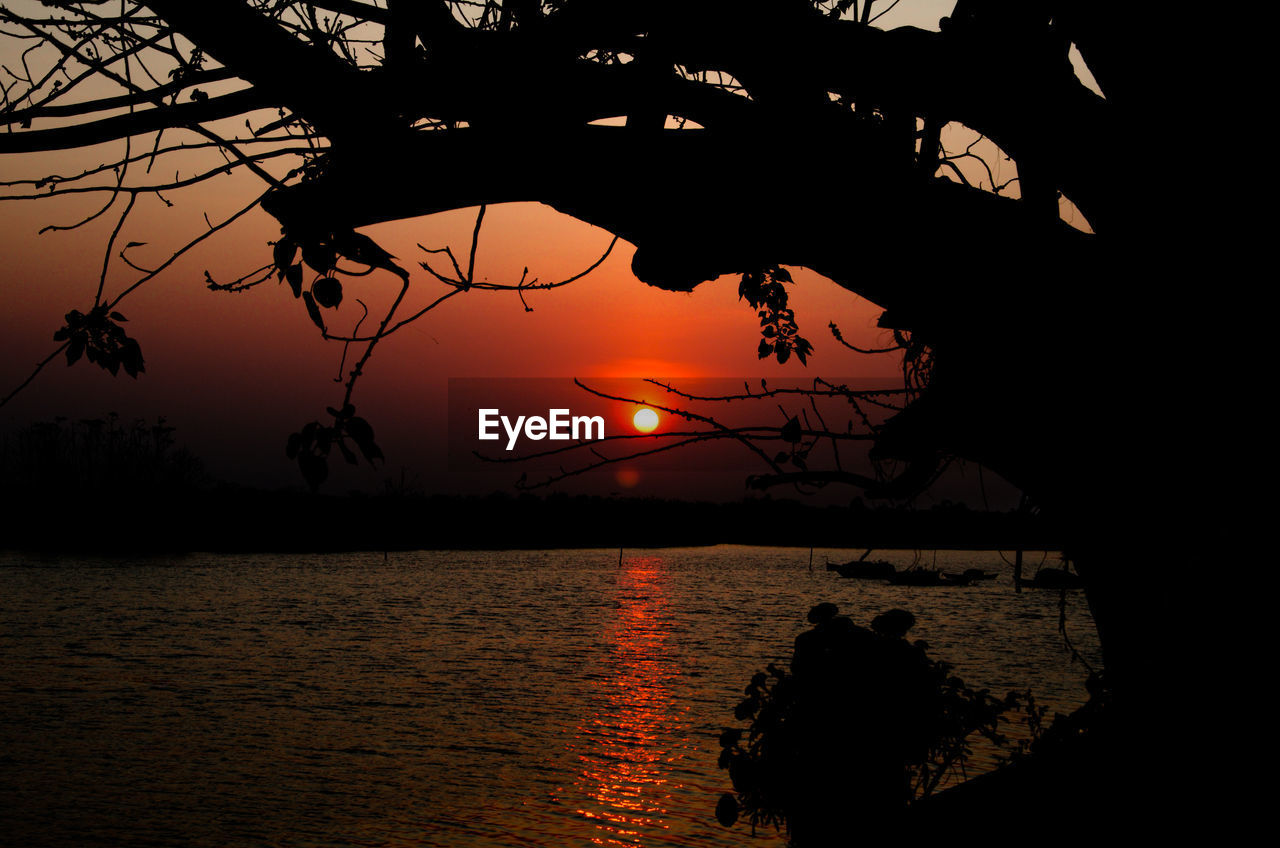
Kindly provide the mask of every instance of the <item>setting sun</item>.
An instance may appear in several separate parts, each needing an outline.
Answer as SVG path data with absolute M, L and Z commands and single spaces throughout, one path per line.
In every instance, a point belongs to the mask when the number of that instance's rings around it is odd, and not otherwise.
M 655 411 L 646 407 L 641 409 L 636 412 L 633 418 L 633 424 L 638 431 L 645 433 L 651 432 L 656 429 L 659 423 L 659 416 Z

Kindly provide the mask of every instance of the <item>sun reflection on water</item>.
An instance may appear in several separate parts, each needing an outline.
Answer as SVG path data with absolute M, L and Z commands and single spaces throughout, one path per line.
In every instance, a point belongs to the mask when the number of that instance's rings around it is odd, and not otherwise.
M 642 556 L 627 559 L 619 570 L 615 599 L 616 613 L 606 622 L 609 665 L 599 687 L 600 703 L 585 726 L 580 726 L 569 746 L 579 765 L 574 794 L 581 802 L 576 812 L 596 823 L 595 844 L 633 846 L 643 844 L 643 836 L 669 830 L 666 805 L 670 798 L 670 765 L 681 757 L 662 736 L 674 724 L 672 682 L 680 672 L 676 655 L 669 644 L 668 591 L 665 562 L 661 556 Z

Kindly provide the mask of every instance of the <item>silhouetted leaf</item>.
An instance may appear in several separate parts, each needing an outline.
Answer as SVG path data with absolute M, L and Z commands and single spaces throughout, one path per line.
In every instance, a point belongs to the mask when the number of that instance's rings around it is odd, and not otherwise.
M 723 827 L 731 827 L 736 821 L 738 817 L 738 804 L 734 796 L 730 793 L 726 793 L 721 796 L 716 806 L 715 811 L 716 818 Z
M 68 366 L 73 365 L 84 354 L 86 346 L 85 340 L 83 336 L 78 335 L 71 340 L 66 352 L 66 357 Z
M 326 308 L 336 308 L 341 303 L 343 295 L 342 283 L 333 277 L 325 277 L 316 281 L 312 286 L 311 292 L 319 305 Z
M 312 242 L 303 245 L 302 254 L 304 262 L 318 272 L 323 273 L 327 272 L 336 264 L 337 254 L 333 246 L 329 244 Z
M 277 271 L 278 277 L 282 278 L 287 270 L 292 264 L 297 251 L 297 244 L 285 236 L 273 245 L 273 261 Z
M 348 230 L 334 235 L 334 245 L 340 254 L 362 264 L 395 271 L 401 273 L 393 261 L 394 257 L 369 237 L 352 230 Z
M 296 459 L 300 451 L 302 438 L 300 433 L 292 433 L 288 438 L 286 449 L 286 457 L 292 460 Z
M 798 417 L 792 416 L 783 427 L 780 435 L 786 441 L 793 444 L 801 442 L 801 426 Z
M 144 361 L 138 342 L 131 338 L 126 338 L 121 344 L 119 350 L 120 361 L 126 372 L 132 377 L 136 379 L 138 374 L 145 371 Z
M 327 332 L 323 319 L 318 306 L 310 292 L 303 292 L 302 296 L 309 315 L 314 324 L 324 332 Z
M 345 460 L 348 464 L 355 465 L 358 461 L 356 456 L 352 450 L 346 445 L 345 441 L 339 441 L 337 444 Z
M 350 420 L 346 423 L 346 430 L 349 435 L 358 442 L 362 440 L 367 440 L 372 441 L 374 436 L 372 428 L 364 418 L 357 417 Z
M 758 358 L 763 359 L 768 357 L 773 351 L 773 347 L 767 340 L 761 339 L 758 349 Z
M 777 361 L 781 364 L 785 364 L 789 358 L 791 352 L 790 348 L 783 344 L 779 344 L 775 350 Z
M 118 312 L 111 312 L 110 316 L 114 321 L 121 322 L 127 322 L 128 320 L 124 315 Z
M 802 337 L 796 336 L 794 339 L 794 348 L 797 356 L 803 364 L 807 364 L 807 356 L 812 353 L 813 347 L 811 343 Z
M 374 431 L 365 419 L 358 417 L 353 417 L 345 422 L 345 430 L 351 437 L 367 461 L 372 464 L 377 460 L 384 458 L 383 453 L 374 441 Z
M 288 266 L 285 270 L 283 276 L 290 286 L 296 299 L 302 295 L 303 267 L 300 263 Z

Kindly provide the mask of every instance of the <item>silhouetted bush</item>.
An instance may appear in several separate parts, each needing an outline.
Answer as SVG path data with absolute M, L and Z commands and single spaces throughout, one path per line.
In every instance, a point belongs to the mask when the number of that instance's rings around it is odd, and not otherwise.
M 735 719 L 749 723 L 747 729 L 730 728 L 721 735 L 720 766 L 728 770 L 736 795 L 723 795 L 715 813 L 726 827 L 744 815 L 754 828 L 766 825 L 790 832 L 794 845 L 832 844 L 854 821 L 861 829 L 893 822 L 912 802 L 927 797 L 964 768 L 975 734 L 1001 747 L 1008 742 L 997 730 L 1003 713 L 1021 702 L 1017 694 L 1002 700 L 966 686 L 947 663 L 928 658 L 925 642 L 910 643 L 904 638 L 915 622 L 913 615 L 897 608 L 877 616 L 866 629 L 839 615 L 834 604 L 823 603 L 808 613 L 813 628 L 797 637 L 790 672 L 773 664 L 753 677 L 735 711 Z

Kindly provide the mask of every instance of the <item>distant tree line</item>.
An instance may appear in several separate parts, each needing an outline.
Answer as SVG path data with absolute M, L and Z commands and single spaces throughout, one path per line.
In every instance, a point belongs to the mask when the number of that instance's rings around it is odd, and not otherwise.
M 62 417 L 28 426 L 0 438 L 0 478 L 7 493 L 24 498 L 69 495 L 68 502 L 74 502 L 76 492 L 98 498 L 114 495 L 162 494 L 195 490 L 211 483 L 200 460 L 187 449 L 176 445 L 173 428 L 160 416 L 153 424 L 142 419 L 125 420 L 113 411 L 102 418 L 74 420 Z

